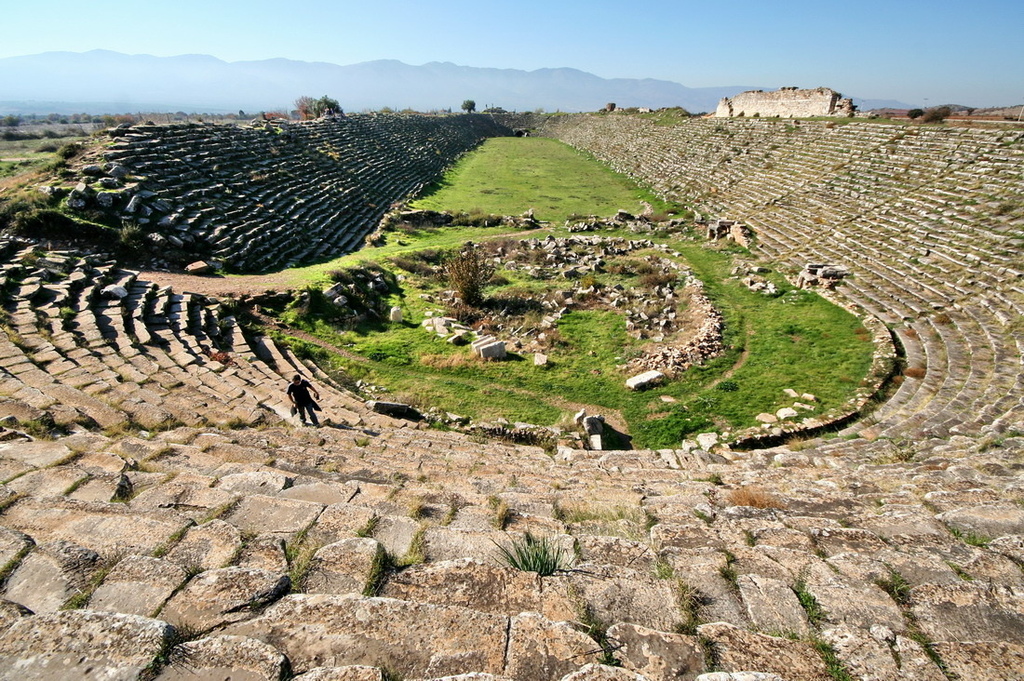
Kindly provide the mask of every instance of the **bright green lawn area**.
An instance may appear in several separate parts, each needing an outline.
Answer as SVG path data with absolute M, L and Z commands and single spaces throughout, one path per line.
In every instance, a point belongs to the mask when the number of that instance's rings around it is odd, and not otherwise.
M 505 215 L 519 215 L 533 208 L 537 219 L 561 222 L 572 214 L 610 216 L 620 209 L 635 213 L 642 211 L 641 200 L 651 203 L 657 211 L 672 211 L 678 207 L 669 205 L 637 186 L 628 178 L 595 161 L 588 156 L 557 140 L 537 137 L 503 137 L 488 139 L 477 149 L 467 155 L 434 186 L 412 204 L 413 208 Z

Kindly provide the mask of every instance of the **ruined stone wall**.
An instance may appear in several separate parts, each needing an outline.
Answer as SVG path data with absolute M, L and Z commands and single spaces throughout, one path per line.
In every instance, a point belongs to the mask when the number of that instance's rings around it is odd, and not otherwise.
M 743 92 L 731 98 L 723 98 L 716 109 L 716 117 L 785 117 L 844 116 L 852 116 L 855 108 L 850 99 L 842 98 L 841 94 L 829 88 L 820 87 L 813 89 L 784 88 L 773 92 L 766 92 L 759 90 Z

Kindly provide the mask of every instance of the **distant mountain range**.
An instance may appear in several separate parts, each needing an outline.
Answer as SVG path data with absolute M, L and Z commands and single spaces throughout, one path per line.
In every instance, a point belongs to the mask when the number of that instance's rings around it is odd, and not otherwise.
M 219 113 L 291 110 L 297 97 L 330 95 L 349 112 L 386 107 L 424 111 L 450 108 L 457 111 L 465 99 L 474 99 L 479 110 L 491 105 L 511 111 L 595 111 L 612 101 L 621 107 L 683 107 L 692 112 L 713 111 L 721 98 L 752 89 L 773 89 L 744 86 L 690 88 L 671 81 L 648 79 L 606 79 L 568 67 L 530 71 L 472 67 L 436 62 L 414 67 L 391 59 L 347 65 L 279 59 L 229 63 L 208 55 L 158 57 L 97 50 L 83 53 L 55 52 L 0 59 L 0 114 L 175 112 Z M 861 109 L 908 106 L 895 101 L 856 100 Z

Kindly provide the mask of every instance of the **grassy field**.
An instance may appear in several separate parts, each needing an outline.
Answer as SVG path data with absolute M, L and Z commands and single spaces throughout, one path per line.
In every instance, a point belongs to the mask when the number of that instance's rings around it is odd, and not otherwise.
M 334 355 L 297 341 L 296 350 L 313 356 L 347 382 L 358 379 L 387 388 L 387 398 L 488 421 L 500 417 L 542 425 L 567 424 L 580 408 L 603 415 L 631 436 L 634 446 L 675 448 L 683 437 L 699 432 L 731 430 L 757 425 L 755 415 L 793 405 L 784 388 L 817 395 L 816 413 L 842 405 L 859 385 L 871 362 L 871 340 L 856 318 L 810 292 L 793 290 L 781 275 L 771 275 L 784 294 L 775 298 L 753 293 L 730 275 L 735 253 L 687 234 L 655 239 L 672 246 L 705 284 L 705 291 L 724 314 L 727 352 L 655 390 L 635 394 L 624 387 L 628 374 L 617 368 L 639 352 L 641 343 L 627 334 L 624 318 L 616 312 L 600 309 L 572 311 L 556 324 L 561 341 L 549 351 L 549 366 L 535 368 L 530 353 L 514 354 L 505 362 L 482 362 L 468 348 L 452 346 L 420 326 L 428 314 L 446 313 L 437 300 L 446 282 L 400 269 L 391 259 L 425 249 L 452 250 L 467 242 L 509 237 L 507 228 L 456 227 L 388 233 L 386 243 L 326 263 L 284 272 L 296 285 L 326 282 L 331 271 L 373 261 L 401 278 L 386 303 L 403 308 L 404 323 L 364 322 L 354 328 L 335 328 L 316 315 L 293 309 L 280 311 L 288 322 L 344 350 Z M 415 207 L 516 215 L 531 207 L 553 224 L 516 238 L 567 234 L 560 221 L 572 213 L 610 215 L 620 208 L 639 212 L 641 199 L 650 201 L 656 210 L 685 212 L 685 208 L 657 202 L 627 179 L 556 141 L 534 138 L 492 139 L 464 158 L 436 189 L 415 203 Z M 539 283 L 518 271 L 498 270 L 499 281 L 484 291 L 492 299 L 510 291 L 568 287 L 562 279 Z M 596 273 L 597 285 L 638 287 L 641 277 L 620 267 L 617 274 Z M 600 236 L 636 237 L 628 232 L 601 231 Z
M 649 202 L 659 212 L 675 211 L 680 207 L 667 204 L 629 180 L 561 142 L 551 139 L 535 137 L 490 138 L 478 149 L 465 157 L 437 183 L 412 204 L 413 208 L 515 215 L 534 209 L 537 219 L 559 222 L 574 214 L 610 216 L 620 209 L 638 214 L 643 208 L 641 201 Z
M 481 362 L 468 349 L 451 346 L 419 326 L 428 313 L 444 310 L 422 296 L 437 296 L 445 283 L 411 274 L 390 264 L 383 248 L 360 251 L 363 260 L 372 260 L 405 277 L 400 289 L 394 292 L 389 303 L 403 307 L 404 323 L 365 323 L 352 330 L 333 329 L 318 319 L 289 314 L 289 321 L 363 358 L 325 357 L 349 377 L 388 387 L 393 398 L 423 407 L 431 405 L 475 419 L 503 418 L 545 425 L 564 423 L 582 406 L 628 428 L 636 446 L 675 447 L 684 435 L 754 426 L 759 412 L 773 412 L 794 402 L 782 392 L 786 388 L 817 395 L 816 412 L 841 405 L 858 386 L 870 364 L 872 344 L 856 318 L 813 293 L 794 290 L 779 276 L 775 283 L 787 293 L 774 299 L 752 292 L 728 275 L 734 263 L 730 253 L 711 249 L 691 238 L 670 241 L 705 283 L 707 292 L 725 314 L 728 352 L 656 390 L 635 394 L 623 385 L 627 374 L 615 368 L 637 352 L 640 343 L 627 335 L 623 316 L 607 310 L 575 311 L 563 317 L 557 326 L 562 342 L 549 352 L 550 364 L 543 368 L 534 367 L 531 354 L 512 354 L 506 362 Z M 523 287 L 519 272 L 499 272 L 510 282 L 486 289 L 487 296 L 498 296 L 509 287 Z M 597 274 L 599 284 L 637 286 L 637 275 Z M 406 244 L 406 250 L 437 244 L 438 234 L 427 234 Z

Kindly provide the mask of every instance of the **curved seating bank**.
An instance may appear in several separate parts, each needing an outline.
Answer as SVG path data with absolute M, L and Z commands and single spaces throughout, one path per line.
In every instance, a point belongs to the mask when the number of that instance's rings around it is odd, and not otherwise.
M 673 194 L 701 199 L 708 212 L 746 220 L 757 229 L 758 248 L 797 269 L 809 258 L 847 263 L 856 274 L 840 291 L 893 326 L 923 378 L 907 378 L 892 401 L 844 436 L 743 453 L 676 449 L 602 452 L 495 444 L 382 416 L 270 338 L 244 335 L 225 304 L 154 284 L 108 260 L 0 243 L 4 329 L 0 347 L 0 678 L 243 679 L 490 679 L 587 681 L 595 679 L 828 681 L 844 670 L 853 679 L 1016 679 L 1024 665 L 1024 438 L 1020 437 L 1018 211 L 999 208 L 1020 195 L 1020 144 L 998 132 L 924 130 L 887 143 L 905 129 L 745 120 L 658 129 L 641 121 L 564 117 L 548 130 Z M 566 568 L 548 577 L 515 569 L 498 559 L 496 550 L 527 531 L 565 549 Z M 302 430 L 289 423 L 283 387 L 297 370 L 312 378 L 332 427 Z M 180 189 L 186 181 L 175 175 L 159 180 Z M 155 154 L 148 162 L 179 163 Z

